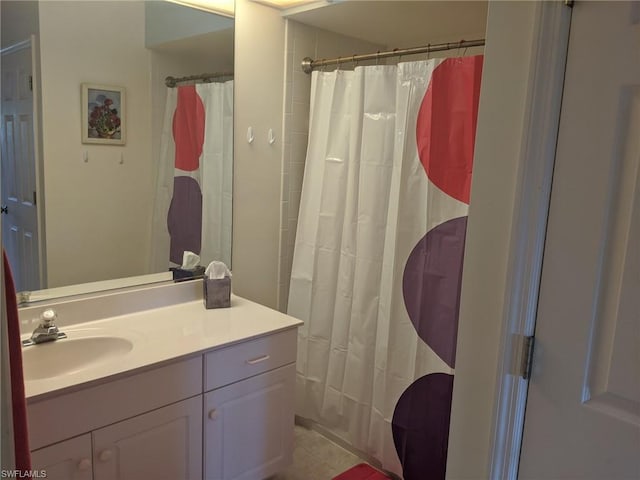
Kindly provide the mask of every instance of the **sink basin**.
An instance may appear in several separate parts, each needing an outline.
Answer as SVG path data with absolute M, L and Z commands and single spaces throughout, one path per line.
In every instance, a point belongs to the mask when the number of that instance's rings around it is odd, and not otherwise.
M 133 342 L 126 338 L 105 334 L 100 334 L 94 331 L 67 331 L 68 338 L 26 347 L 22 349 L 24 375 L 25 381 L 38 380 L 72 374 L 125 355 L 133 349 Z

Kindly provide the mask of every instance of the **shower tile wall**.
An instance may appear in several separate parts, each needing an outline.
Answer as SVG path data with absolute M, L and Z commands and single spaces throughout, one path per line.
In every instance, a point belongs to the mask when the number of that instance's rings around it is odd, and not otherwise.
M 375 44 L 306 25 L 288 19 L 286 29 L 286 60 L 284 106 L 284 136 L 282 170 L 281 222 L 278 295 L 278 309 L 286 313 L 296 230 L 309 130 L 309 113 L 311 76 L 302 72 L 300 64 L 303 58 L 335 58 L 341 56 L 350 56 L 356 53 L 367 53 L 386 49 L 384 45 Z M 330 71 L 335 67 L 325 69 Z M 344 68 L 351 69 L 352 65 Z

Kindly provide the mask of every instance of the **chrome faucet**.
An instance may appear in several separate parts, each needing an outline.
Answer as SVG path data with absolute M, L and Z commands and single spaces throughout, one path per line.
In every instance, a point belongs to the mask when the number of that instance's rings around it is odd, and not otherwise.
M 59 339 L 66 338 L 66 334 L 59 331 L 58 327 L 54 324 L 57 317 L 57 313 L 51 309 L 47 309 L 40 316 L 40 324 L 33 332 L 30 338 L 22 341 L 23 346 L 28 346 L 46 342 L 54 341 Z

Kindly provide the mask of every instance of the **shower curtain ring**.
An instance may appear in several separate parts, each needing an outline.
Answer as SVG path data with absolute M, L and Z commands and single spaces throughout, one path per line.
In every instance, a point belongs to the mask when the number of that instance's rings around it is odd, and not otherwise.
M 380 52 L 379 49 L 376 53 L 376 66 L 380 65 L 379 64 L 379 58 Z
M 396 56 L 398 56 L 398 62 L 396 63 L 400 63 L 402 59 L 402 55 L 400 54 Z M 393 51 L 394 53 L 400 50 L 398 48 L 394 48 Z
M 354 67 L 355 69 L 358 65 L 358 62 L 356 58 L 356 54 L 354 54 L 352 58 L 352 63 L 354 63 Z
M 430 60 L 431 46 L 430 42 L 427 47 L 427 61 Z
M 339 71 L 340 69 L 340 57 L 337 57 L 336 62 L 336 70 Z
M 461 50 L 464 43 L 464 39 L 460 40 L 458 48 L 458 56 L 460 56 L 460 50 Z
M 326 69 L 326 59 L 323 58 L 322 61 L 322 65 L 321 72 L 323 72 L 324 73 Z

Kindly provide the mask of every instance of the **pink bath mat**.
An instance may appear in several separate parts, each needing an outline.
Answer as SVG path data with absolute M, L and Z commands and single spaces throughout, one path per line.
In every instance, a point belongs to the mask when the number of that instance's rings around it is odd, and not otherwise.
M 355 466 L 337 476 L 332 479 L 334 480 L 389 480 L 389 477 L 368 465 L 364 463 Z

